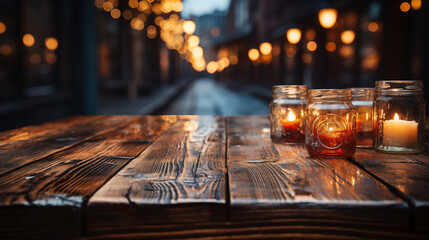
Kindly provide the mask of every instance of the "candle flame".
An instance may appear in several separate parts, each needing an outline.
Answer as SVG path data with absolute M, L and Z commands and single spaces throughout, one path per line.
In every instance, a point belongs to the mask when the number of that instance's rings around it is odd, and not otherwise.
M 333 128 L 331 127 L 327 130 L 332 131 L 333 131 Z
M 395 113 L 394 116 L 394 120 L 399 120 L 399 117 L 397 113 Z
M 288 116 L 287 117 L 288 121 L 292 121 L 296 120 L 296 117 L 292 111 L 289 111 Z
M 369 113 L 366 113 L 366 117 L 365 117 L 367 121 L 369 118 Z

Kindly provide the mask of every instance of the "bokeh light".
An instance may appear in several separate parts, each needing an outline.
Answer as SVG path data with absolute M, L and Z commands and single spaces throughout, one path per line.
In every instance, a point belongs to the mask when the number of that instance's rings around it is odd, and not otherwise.
M 368 29 L 370 32 L 374 32 L 378 31 L 379 26 L 378 25 L 376 22 L 370 22 L 368 25 Z
M 23 37 L 23 44 L 28 47 L 32 47 L 34 45 L 35 41 L 34 37 L 32 36 L 34 35 L 29 34 L 25 34 Z
M 259 51 L 256 49 L 250 49 L 248 52 L 248 56 L 250 60 L 255 61 L 259 58 Z
M 336 44 L 333 42 L 328 42 L 326 45 L 326 50 L 330 52 L 334 52 L 336 49 Z
M 355 32 L 351 30 L 346 30 L 342 32 L 340 37 L 342 42 L 345 44 L 350 44 L 354 41 L 355 37 Z
M 335 25 L 337 17 L 337 10 L 332 8 L 327 8 L 329 9 L 321 9 L 318 14 L 319 21 L 322 27 L 327 28 L 331 28 Z
M 309 41 L 307 44 L 307 49 L 312 52 L 316 50 L 317 48 L 317 43 L 314 41 Z
M 0 47 L 0 53 L 5 56 L 7 56 L 11 54 L 12 52 L 12 48 L 8 45 L 3 45 L 1 46 Z
M 265 43 L 261 43 L 260 46 L 260 52 L 264 55 L 269 55 L 271 53 L 272 49 L 272 47 L 271 43 L 267 42 L 263 42 Z
M 116 8 L 112 10 L 111 13 L 112 18 L 117 19 L 121 16 L 121 11 L 118 9 Z
M 287 40 L 292 44 L 295 44 L 299 42 L 301 38 L 301 30 L 297 28 L 293 28 L 288 30 L 286 36 L 287 36 Z
M 185 21 L 183 24 L 183 31 L 187 34 L 191 34 L 195 32 L 196 26 L 194 22 L 192 21 Z
M 6 30 L 6 25 L 4 23 L 0 21 L 0 34 L 3 34 Z
M 45 39 L 45 43 L 46 47 L 50 50 L 56 50 L 58 47 L 58 40 L 56 38 L 50 37 Z
M 422 5 L 422 1 L 420 0 L 411 0 L 411 6 L 413 10 L 420 10 L 420 9 Z
M 409 11 L 411 7 L 409 3 L 407 2 L 403 2 L 402 4 L 401 2 L 400 9 L 402 12 L 407 12 Z

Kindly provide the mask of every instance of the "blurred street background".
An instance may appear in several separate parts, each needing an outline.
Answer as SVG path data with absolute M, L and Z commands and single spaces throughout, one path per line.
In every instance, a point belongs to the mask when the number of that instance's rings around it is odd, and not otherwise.
M 0 0 L 0 131 L 32 124 L 36 124 L 74 115 L 97 114 L 187 114 L 210 115 L 268 115 L 271 87 L 280 84 L 305 84 L 313 88 L 373 87 L 376 80 L 397 79 L 414 79 L 423 80 L 428 90 L 429 79 L 429 2 L 419 0 L 186 0 Z M 429 94 L 425 94 L 427 104 Z

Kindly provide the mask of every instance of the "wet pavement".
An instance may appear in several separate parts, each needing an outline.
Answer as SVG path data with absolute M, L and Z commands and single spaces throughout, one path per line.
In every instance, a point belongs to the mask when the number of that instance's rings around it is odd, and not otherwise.
M 236 89 L 232 89 L 209 78 L 203 78 L 195 81 L 180 95 L 158 113 L 164 115 L 222 115 L 226 116 L 239 115 L 269 115 L 269 102 L 263 100 L 258 98 L 244 90 Z

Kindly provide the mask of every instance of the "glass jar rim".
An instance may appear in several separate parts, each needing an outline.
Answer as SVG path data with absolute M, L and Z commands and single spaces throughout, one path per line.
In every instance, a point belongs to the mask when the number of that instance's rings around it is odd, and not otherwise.
M 343 100 L 349 101 L 351 100 L 352 92 L 352 90 L 348 89 L 311 89 L 313 90 L 309 90 L 309 99 L 314 100 L 338 101 L 345 101 Z
M 272 86 L 272 93 L 273 97 L 276 96 L 291 96 L 300 95 L 300 97 L 307 97 L 308 91 L 308 86 L 306 85 L 276 85 Z
M 350 89 L 352 92 L 352 97 L 353 99 L 362 98 L 373 98 L 375 94 L 375 90 L 374 88 L 364 87 L 358 87 L 354 88 L 347 88 Z
M 376 81 L 375 88 L 376 93 L 379 94 L 385 93 L 400 94 L 423 94 L 423 81 L 419 80 L 378 80 L 380 81 Z

